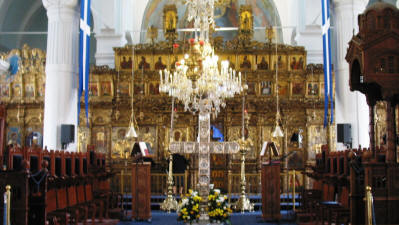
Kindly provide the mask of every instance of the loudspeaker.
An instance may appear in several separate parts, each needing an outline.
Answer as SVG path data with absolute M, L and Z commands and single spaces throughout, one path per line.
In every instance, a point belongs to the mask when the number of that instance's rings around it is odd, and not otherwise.
M 74 142 L 74 125 L 68 124 L 62 124 L 61 127 L 61 144 L 63 147 L 64 149 L 64 146 L 72 142 Z
M 352 142 L 351 131 L 351 124 L 337 124 L 337 141 L 340 142 L 347 144 Z

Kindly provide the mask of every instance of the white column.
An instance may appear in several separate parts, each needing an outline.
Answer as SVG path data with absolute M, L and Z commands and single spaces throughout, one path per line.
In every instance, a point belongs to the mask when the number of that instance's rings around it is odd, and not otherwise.
M 115 56 L 114 52 L 113 47 L 117 47 L 122 46 L 123 41 L 124 37 L 120 34 L 115 34 L 115 29 L 109 28 L 105 28 L 100 30 L 100 33 L 99 33 L 95 35 L 97 42 L 97 50 L 95 54 L 96 61 L 96 65 L 100 66 L 101 65 L 107 65 L 111 68 L 115 68 Z
M 61 124 L 73 124 L 75 127 L 75 143 L 77 139 L 77 104 L 78 74 L 78 60 L 79 38 L 79 13 L 78 0 L 43 0 L 43 6 L 47 9 L 48 23 L 47 49 L 46 66 L 45 102 L 44 111 L 44 145 L 49 149 L 61 149 Z M 70 150 L 76 150 L 76 144 L 72 143 L 68 148 Z
M 355 34 L 358 32 L 357 16 L 364 11 L 367 1 L 368 0 L 333 0 L 334 6 L 334 14 L 332 14 L 332 18 L 334 21 L 334 26 L 333 30 L 335 42 L 332 42 L 332 47 L 336 46 L 336 59 L 334 65 L 336 81 L 336 98 L 335 107 L 336 123 L 351 123 L 352 142 L 352 146 L 357 148 L 359 144 L 363 147 L 369 147 L 369 130 L 368 126 L 369 122 L 368 113 L 368 107 L 365 96 L 359 92 L 351 92 L 349 86 L 349 66 L 345 59 L 346 51 L 347 53 L 348 43 L 352 37 L 353 29 Z M 336 148 L 340 148 L 338 144 Z

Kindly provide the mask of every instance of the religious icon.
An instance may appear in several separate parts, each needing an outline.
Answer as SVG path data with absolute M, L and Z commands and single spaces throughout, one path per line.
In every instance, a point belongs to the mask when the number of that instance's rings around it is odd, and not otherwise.
M 36 131 L 32 131 L 26 136 L 25 141 L 25 146 L 35 146 L 42 147 L 42 137 L 41 133 Z M 31 130 L 33 129 L 31 128 L 27 128 Z
M 95 146 L 96 151 L 102 153 L 107 153 L 108 145 L 108 134 L 109 134 L 107 129 L 103 127 L 96 127 L 92 129 L 92 142 Z
M 248 87 L 247 94 L 250 95 L 255 95 L 256 93 L 255 86 L 255 82 L 248 82 L 247 85 L 248 83 Z
M 165 32 L 175 32 L 177 23 L 177 17 L 176 13 L 173 9 L 173 7 L 167 8 L 166 6 L 164 14 L 164 26 Z
M 303 57 L 299 57 L 299 59 L 297 62 L 296 57 L 292 57 L 292 60 L 290 66 L 292 70 L 296 70 L 303 69 Z
M 257 65 L 257 69 L 260 70 L 268 70 L 268 64 L 265 58 L 265 56 L 262 56 L 261 62 L 258 64 Z
M 13 93 L 15 97 L 20 97 L 21 95 L 21 88 L 20 84 L 16 83 L 18 84 L 14 84 L 13 89 Z
M 122 59 L 121 63 L 120 61 L 120 66 L 122 69 L 126 69 L 129 68 L 128 65 L 128 61 L 127 61 L 125 56 L 123 56 Z
M 252 30 L 252 24 L 253 24 L 252 20 L 252 16 L 250 11 L 243 9 L 240 15 L 240 29 L 245 31 L 249 31 Z
M 89 95 L 92 96 L 98 96 L 98 88 L 97 83 L 89 83 Z
M 308 83 L 308 95 L 317 96 L 319 92 L 318 84 L 316 83 Z
M 181 135 L 180 131 L 175 131 L 174 134 L 174 141 L 177 142 L 181 141 L 181 140 L 180 137 L 181 139 Z
M 138 68 L 141 69 L 147 70 L 150 69 L 150 65 L 147 61 L 146 63 L 146 58 L 143 56 L 141 56 L 141 61 L 139 63 Z
M 129 60 L 128 60 L 126 69 L 128 69 L 132 68 L 132 62 L 133 64 L 132 57 L 129 57 Z
M 122 129 L 124 128 L 120 129 L 119 129 L 117 133 L 117 136 L 119 140 L 123 140 L 125 137 L 126 133 L 126 129 Z
M 284 65 L 281 55 L 280 56 L 279 54 L 277 63 L 278 65 L 278 69 L 284 69 Z M 274 69 L 276 69 L 276 63 L 274 63 Z
M 293 83 L 292 86 L 292 94 L 295 95 L 303 95 L 304 91 L 304 87 L 302 86 L 305 86 L 301 83 Z
M 144 84 L 142 83 L 135 83 L 134 86 L 134 94 L 136 95 L 140 95 L 138 94 L 143 95 L 144 93 Z
M 105 96 L 111 96 L 111 83 L 109 82 L 102 82 L 101 85 L 102 95 Z
M 25 97 L 30 98 L 34 97 L 34 86 L 35 85 L 29 84 L 25 86 Z
M 167 40 L 172 41 L 177 38 L 177 31 L 176 33 L 178 17 L 177 14 L 177 10 L 176 5 L 172 4 L 170 5 L 166 5 L 164 6 L 163 15 L 163 23 L 164 35 L 166 39 Z
M 303 57 L 300 57 L 299 60 L 297 67 L 297 69 L 303 69 L 304 61 L 303 62 Z
M 8 132 L 7 135 L 7 143 L 10 144 L 14 144 L 21 145 L 21 137 L 20 128 L 18 127 L 10 127 Z
M 149 86 L 149 91 L 150 95 L 158 95 L 159 93 L 159 83 L 150 83 Z
M 250 60 L 249 60 L 247 55 L 245 55 L 242 62 L 240 66 L 241 69 L 251 69 L 251 64 Z
M 279 83 L 278 86 L 278 90 L 279 96 L 286 96 L 287 94 L 287 83 Z
M 162 61 L 162 56 L 160 56 L 159 55 L 158 60 L 155 64 L 155 70 L 164 70 L 166 67 L 165 63 L 164 65 Z
M 292 60 L 290 66 L 292 70 L 297 69 L 297 66 L 296 57 L 292 57 Z
M 9 85 L 7 84 L 1 84 L 1 96 L 4 97 L 9 97 Z
M 271 95 L 272 89 L 271 90 L 272 86 L 272 82 L 270 81 L 262 81 L 261 84 L 261 94 L 264 95 Z

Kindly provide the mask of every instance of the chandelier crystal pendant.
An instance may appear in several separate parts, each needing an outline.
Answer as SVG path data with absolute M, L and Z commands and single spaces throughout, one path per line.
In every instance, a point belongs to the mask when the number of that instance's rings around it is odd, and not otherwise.
M 200 100 L 205 100 L 205 110 L 217 116 L 220 111 L 220 107 L 225 107 L 227 98 L 232 98 L 236 94 L 240 94 L 244 89 L 241 80 L 241 74 L 230 68 L 228 61 L 221 61 L 219 70 L 219 60 L 218 56 L 214 54 L 214 50 L 212 46 L 209 42 L 209 31 L 210 27 L 214 22 L 213 16 L 214 6 L 214 0 L 195 0 L 185 3 L 188 5 L 189 21 L 194 20 L 195 38 L 191 38 L 189 41 L 190 46 L 188 54 L 185 54 L 183 59 L 176 63 L 174 71 L 163 70 L 159 71 L 160 75 L 160 84 L 159 88 L 160 92 L 167 93 L 169 96 L 174 97 L 184 104 L 185 111 L 189 111 L 194 113 L 199 110 Z M 178 44 L 174 44 L 173 48 L 178 48 Z M 199 31 L 199 38 L 196 32 Z

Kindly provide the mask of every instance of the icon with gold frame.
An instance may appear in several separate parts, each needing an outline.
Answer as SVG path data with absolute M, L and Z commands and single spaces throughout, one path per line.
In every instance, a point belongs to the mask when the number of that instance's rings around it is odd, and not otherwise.
M 166 5 L 164 6 L 163 15 L 163 25 L 164 35 L 166 39 L 170 41 L 174 41 L 177 37 L 177 26 L 178 18 L 176 5 L 172 4 L 170 5 Z

